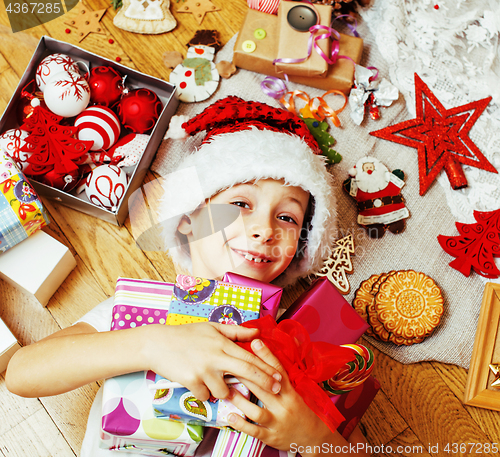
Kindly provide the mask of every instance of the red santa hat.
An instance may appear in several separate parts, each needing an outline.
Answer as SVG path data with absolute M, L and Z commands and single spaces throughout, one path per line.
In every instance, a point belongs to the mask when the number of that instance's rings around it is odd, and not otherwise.
M 182 123 L 183 132 L 193 135 L 206 130 L 207 134 L 199 148 L 185 158 L 176 171 L 164 179 L 164 196 L 158 211 L 163 222 L 163 237 L 174 262 L 187 270 L 191 270 L 189 247 L 177 229 L 183 215 L 192 213 L 204 201 L 221 191 L 237 184 L 264 179 L 284 180 L 285 185 L 301 187 L 313 197 L 312 215 L 305 245 L 284 273 L 275 282 L 283 286 L 290 284 L 296 279 L 320 271 L 325 259 L 330 256 L 333 243 L 337 236 L 336 202 L 332 186 L 332 178 L 326 168 L 325 159 L 316 141 L 303 121 L 291 112 L 262 103 L 244 100 L 231 96 L 218 101 L 190 120 Z M 167 137 L 176 138 L 183 136 L 173 132 L 172 126 L 179 125 L 179 119 L 173 119 Z M 190 181 L 190 175 L 197 178 Z

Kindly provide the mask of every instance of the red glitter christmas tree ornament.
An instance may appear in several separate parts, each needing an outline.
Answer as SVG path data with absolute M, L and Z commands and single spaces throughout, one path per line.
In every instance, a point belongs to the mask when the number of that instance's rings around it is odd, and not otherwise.
M 456 258 L 449 265 L 466 276 L 468 277 L 472 269 L 482 276 L 488 278 L 496 278 L 500 275 L 500 271 L 495 264 L 494 257 L 500 257 L 500 209 L 489 212 L 474 211 L 474 217 L 477 223 L 467 224 L 456 222 L 457 228 L 460 234 L 459 236 L 446 236 L 440 235 L 437 237 L 439 243 L 445 252 Z
M 498 173 L 468 136 L 470 130 L 490 101 L 492 97 L 483 99 L 450 109 L 445 109 L 421 78 L 415 73 L 416 118 L 399 123 L 370 133 L 374 136 L 418 149 L 420 189 L 420 196 L 425 193 L 440 171 L 444 168 L 453 189 L 457 190 L 467 186 L 467 181 L 460 163 L 495 173 Z
M 59 124 L 63 118 L 50 112 L 39 106 L 34 109 L 32 114 L 22 125 L 21 129 L 29 133 L 25 140 L 25 144 L 21 150 L 32 155 L 26 160 L 32 165 L 30 175 L 43 175 L 52 170 L 59 175 L 63 175 L 70 174 L 78 169 L 78 162 L 89 150 L 94 141 L 82 141 L 75 138 L 78 131 L 78 127 L 66 126 Z

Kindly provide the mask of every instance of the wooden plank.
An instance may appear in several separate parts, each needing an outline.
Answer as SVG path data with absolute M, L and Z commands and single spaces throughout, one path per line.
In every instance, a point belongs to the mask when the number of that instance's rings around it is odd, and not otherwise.
M 42 409 L 33 413 L 17 425 L 0 436 L 0 451 L 7 457 L 45 457 L 49 456 L 54 457 L 75 457 L 75 453 L 71 449 L 64 437 L 57 428 L 46 411 Z
M 385 452 L 376 452 L 372 455 L 379 457 L 385 456 L 398 457 L 430 457 L 431 455 L 428 451 L 429 446 L 427 446 L 420 442 L 413 432 L 408 427 L 392 440 L 384 446 L 379 448 Z M 373 450 L 376 450 L 375 445 Z
M 118 227 L 94 217 L 84 214 L 62 205 L 44 200 L 44 204 L 49 208 L 50 213 L 64 232 L 67 238 L 91 273 L 94 278 L 107 296 L 113 295 L 117 278 L 121 276 L 140 279 L 147 278 L 161 280 L 160 276 L 143 253 L 136 246 L 134 241 L 125 227 Z
M 472 442 L 489 443 L 489 438 L 471 418 L 461 401 L 456 397 L 430 363 L 422 363 L 407 365 L 403 365 L 384 354 L 380 352 L 377 356 L 373 375 L 380 381 L 383 390 L 400 415 L 422 443 L 437 443 L 441 447 L 449 443 L 457 443 Z M 495 455 L 486 453 L 483 455 Z
M 27 417 L 38 411 L 43 409 L 42 405 L 38 399 L 34 398 L 23 398 L 10 393 L 7 389 L 5 382 L 5 373 L 0 374 L 0 416 L 2 419 L 0 422 L 0 437 L 21 423 Z
M 397 436 L 407 429 L 408 425 L 400 415 L 395 407 L 389 400 L 381 388 L 377 394 L 365 414 L 361 419 L 361 423 L 367 439 L 370 444 L 375 446 L 389 443 Z M 377 354 L 374 355 L 377 359 Z
M 4 112 L 19 82 L 19 77 L 11 67 L 10 67 L 3 71 L 0 75 L 0 86 L 3 90 L 0 91 L 0 113 Z
M 473 419 L 490 439 L 493 442 L 500 443 L 500 412 L 471 406 L 465 406 L 467 411 Z M 465 387 L 468 373 L 465 369 L 458 367 L 434 362 L 432 364 L 436 371 L 441 377 L 451 391 L 463 402 Z
M 42 398 L 40 400 L 47 412 L 70 446 L 75 454 L 79 455 L 85 433 L 89 411 L 99 387 L 98 383 L 93 383 L 79 389 L 60 395 Z

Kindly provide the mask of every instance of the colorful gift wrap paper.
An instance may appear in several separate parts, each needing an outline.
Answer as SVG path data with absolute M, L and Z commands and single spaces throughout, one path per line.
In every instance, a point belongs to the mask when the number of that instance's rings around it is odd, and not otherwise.
M 217 323 L 238 325 L 242 323 L 259 317 L 261 298 L 262 292 L 260 288 L 227 283 L 215 280 L 211 280 L 184 275 L 178 275 L 174 286 L 172 300 L 167 318 L 167 325 L 177 325 L 208 321 Z
M 282 288 L 277 286 L 231 272 L 226 272 L 222 280 L 225 282 L 246 286 L 260 288 L 262 291 L 260 312 L 260 316 L 263 317 L 269 314 L 274 318 L 276 318 L 282 295 Z
M 0 253 L 6 251 L 30 236 L 35 232 L 49 223 L 49 218 L 37 194 L 25 177 L 12 160 L 7 155 L 0 151 Z
M 359 339 L 369 326 L 354 310 L 327 278 L 318 278 L 311 285 L 283 314 L 279 320 L 288 319 L 296 320 L 303 324 L 310 336 L 311 341 L 323 341 L 338 345 L 353 343 Z
M 128 374 L 108 379 L 104 383 L 103 392 L 102 427 L 100 447 L 105 449 L 122 450 L 136 453 L 147 452 L 152 456 L 156 450 L 159 456 L 165 450 L 180 456 L 193 456 L 203 437 L 203 428 L 199 426 L 165 420 L 156 418 L 153 411 L 152 403 L 154 391 L 149 388 L 155 381 L 155 374 L 151 371 Z
M 115 291 L 112 326 L 111 324 L 111 330 L 116 330 L 136 327 L 151 324 L 165 324 L 172 297 L 174 284 L 150 280 L 142 280 L 123 278 L 118 278 Z
M 236 413 L 245 418 L 242 412 L 229 401 L 212 398 L 206 401 L 198 400 L 187 388 L 181 387 L 156 390 L 153 402 L 155 417 L 181 421 L 187 423 L 219 428 L 229 426 L 227 418 L 230 413 Z M 238 390 L 245 397 L 250 399 L 250 391 L 244 384 L 240 383 L 231 384 L 231 388 Z M 156 382 L 166 379 L 161 376 L 156 375 Z
M 232 431 L 228 429 L 224 429 L 219 432 L 211 457 L 259 457 L 266 446 L 262 441 L 243 433 Z M 284 453 L 286 457 L 288 453 Z M 274 449 L 278 453 L 280 452 Z

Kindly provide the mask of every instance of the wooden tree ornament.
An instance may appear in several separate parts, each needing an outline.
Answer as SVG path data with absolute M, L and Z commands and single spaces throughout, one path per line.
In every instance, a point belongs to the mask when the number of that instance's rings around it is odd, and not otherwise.
M 345 294 L 349 293 L 350 288 L 350 284 L 347 278 L 347 274 L 352 273 L 353 269 L 351 255 L 354 255 L 355 249 L 352 234 L 350 234 L 345 237 L 336 241 L 333 251 L 329 259 L 327 259 L 323 268 L 317 275 L 322 277 L 326 276 L 334 286 L 338 289 L 340 293 Z

